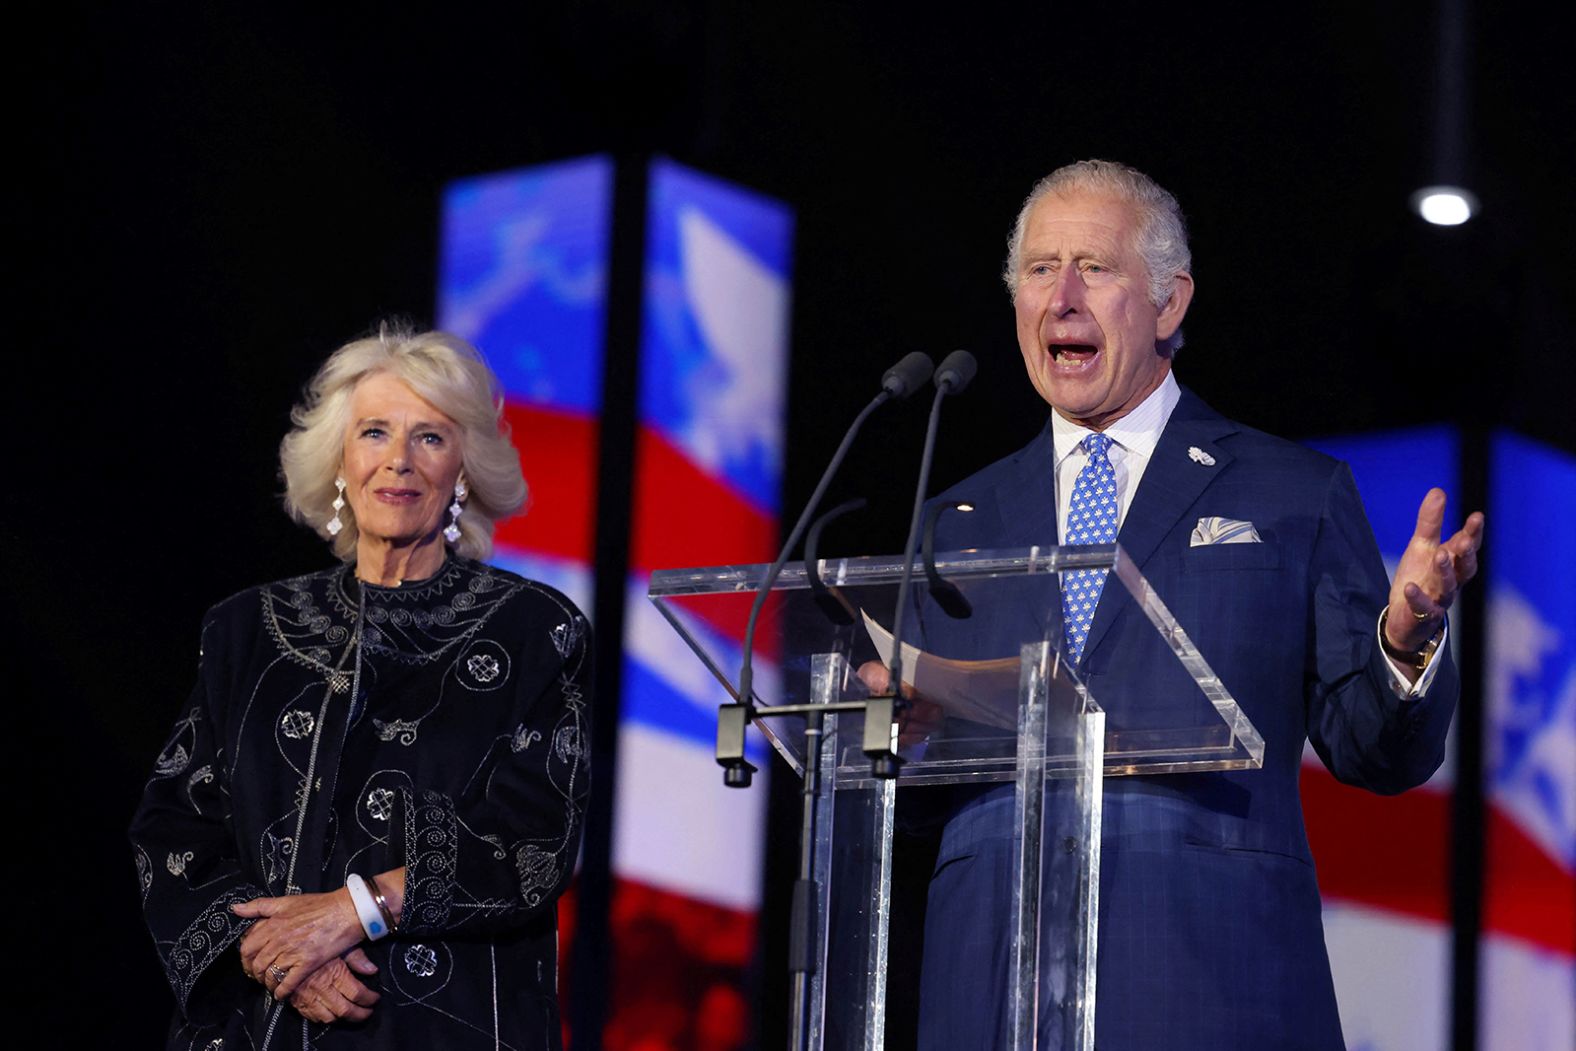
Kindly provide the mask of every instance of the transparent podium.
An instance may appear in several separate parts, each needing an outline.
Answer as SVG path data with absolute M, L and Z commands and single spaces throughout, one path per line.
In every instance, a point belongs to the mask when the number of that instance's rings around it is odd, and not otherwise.
M 738 642 L 767 566 L 751 565 L 657 571 L 648 596 L 735 703 L 723 707 L 718 762 L 742 764 L 741 726 L 753 725 L 804 782 L 807 854 L 799 886 L 803 929 L 794 933 L 796 1022 L 805 1033 L 789 1044 L 821 1051 L 876 1051 L 886 1047 L 889 999 L 914 1005 L 921 1026 L 926 1012 L 917 989 L 890 990 L 888 948 L 893 928 L 893 894 L 894 839 L 909 807 L 899 810 L 898 792 L 926 786 L 917 820 L 941 820 L 957 800 L 991 790 L 1012 794 L 1014 823 L 1009 913 L 1000 917 L 1011 958 L 995 1004 L 980 1004 L 981 1025 L 997 1030 L 981 1047 L 1094 1049 L 1102 782 L 1104 777 L 1259 767 L 1263 741 L 1186 634 L 1118 545 L 951 552 L 916 564 L 901 631 L 905 703 L 889 723 L 859 674 L 889 662 L 903 559 L 875 557 L 788 564 L 772 589 L 757 636 L 753 698 L 737 695 Z M 1098 677 L 1087 682 L 1062 658 L 1059 574 L 1088 569 L 1108 570 L 1105 602 L 1132 599 L 1119 615 L 1148 621 L 1141 644 L 1169 656 L 1142 696 L 1099 697 Z M 883 745 L 901 759 L 897 777 L 880 756 Z M 947 946 L 927 944 L 924 953 L 947 952 Z M 879 714 L 866 734 L 867 713 Z

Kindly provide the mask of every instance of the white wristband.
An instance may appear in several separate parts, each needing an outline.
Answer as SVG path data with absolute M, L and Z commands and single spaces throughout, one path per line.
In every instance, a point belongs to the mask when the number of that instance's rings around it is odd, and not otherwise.
M 390 931 L 365 881 L 359 874 L 352 873 L 347 876 L 345 885 L 356 910 L 360 923 L 369 940 L 378 940 L 388 935 Z

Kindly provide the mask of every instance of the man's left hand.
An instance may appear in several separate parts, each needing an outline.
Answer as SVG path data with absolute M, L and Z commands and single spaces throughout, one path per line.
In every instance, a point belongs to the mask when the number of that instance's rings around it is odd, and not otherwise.
M 1386 642 L 1400 653 L 1417 653 L 1436 633 L 1461 587 L 1477 573 L 1477 552 L 1482 542 L 1485 517 L 1478 511 L 1468 516 L 1462 528 L 1447 539 L 1441 539 L 1447 495 L 1441 488 L 1432 488 L 1423 499 L 1413 535 L 1397 568 L 1390 593 L 1385 629 Z

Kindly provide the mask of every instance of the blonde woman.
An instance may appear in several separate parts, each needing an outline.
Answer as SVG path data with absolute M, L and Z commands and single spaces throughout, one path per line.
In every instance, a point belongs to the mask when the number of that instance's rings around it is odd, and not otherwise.
M 341 565 L 247 590 L 213 607 L 204 621 L 198 683 L 160 756 L 131 829 L 146 917 L 178 1004 L 170 1048 L 558 1048 L 555 902 L 573 871 L 588 784 L 590 638 L 585 618 L 562 594 L 479 561 L 490 554 L 494 522 L 521 509 L 527 490 L 502 420 L 499 384 L 477 350 L 455 336 L 388 328 L 336 350 L 316 374 L 280 448 L 287 511 L 329 541 Z

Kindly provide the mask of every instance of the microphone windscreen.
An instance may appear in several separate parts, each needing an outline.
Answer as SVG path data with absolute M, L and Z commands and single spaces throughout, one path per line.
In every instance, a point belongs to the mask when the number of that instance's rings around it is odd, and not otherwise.
M 884 374 L 882 380 L 882 388 L 895 399 L 904 399 L 922 386 L 931 377 L 934 366 L 929 357 L 921 352 L 916 351 L 908 354 Z
M 949 354 L 937 369 L 935 375 L 936 385 L 952 393 L 959 393 L 969 385 L 977 371 L 977 361 L 969 351 L 959 349 Z

